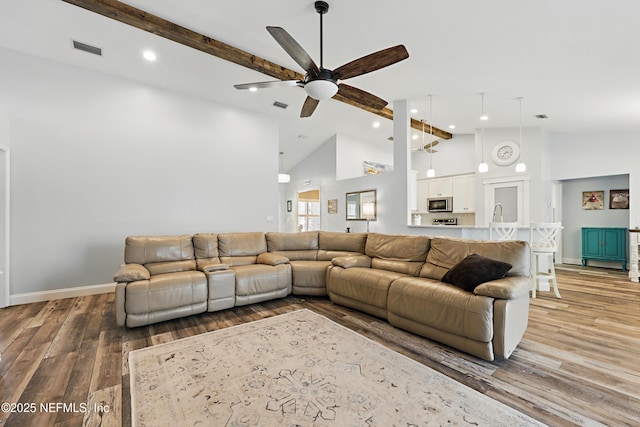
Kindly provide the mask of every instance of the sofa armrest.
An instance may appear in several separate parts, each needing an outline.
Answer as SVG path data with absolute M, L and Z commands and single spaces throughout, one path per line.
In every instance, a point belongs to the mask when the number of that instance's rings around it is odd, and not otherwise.
M 371 257 L 364 255 L 356 255 L 354 256 L 349 256 L 337 257 L 332 259 L 332 264 L 344 268 L 360 267 L 367 268 L 371 268 Z
M 507 300 L 512 299 L 516 299 L 527 294 L 530 290 L 530 279 L 524 276 L 507 276 L 500 279 L 487 282 L 481 284 L 476 287 L 473 292 L 476 295 L 486 296 L 498 299 L 503 299 Z
M 129 264 L 122 264 L 113 279 L 116 282 L 131 282 L 141 280 L 150 280 L 150 273 L 143 265 L 134 263 Z
M 256 263 L 263 264 L 275 266 L 277 265 L 289 263 L 289 259 L 284 256 L 272 253 L 265 252 L 258 255 Z
M 216 263 L 213 263 L 202 266 L 201 265 L 198 269 L 204 272 L 211 272 L 218 271 L 226 270 L 230 269 L 228 264 Z

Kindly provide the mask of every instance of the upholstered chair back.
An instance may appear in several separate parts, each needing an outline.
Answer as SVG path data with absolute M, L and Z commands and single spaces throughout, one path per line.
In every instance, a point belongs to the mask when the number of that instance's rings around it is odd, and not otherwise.
M 372 268 L 397 272 L 410 275 L 417 276 L 425 262 L 430 245 L 430 238 L 426 236 L 388 235 L 384 234 L 370 233 L 367 237 L 365 248 L 365 254 L 372 258 L 371 265 Z
M 125 262 L 128 264 L 132 263 L 141 264 L 145 266 L 151 275 L 184 271 L 196 270 L 196 263 L 194 257 L 194 251 L 191 235 L 179 235 L 175 236 L 130 236 L 126 238 L 125 249 Z
M 301 260 L 316 260 L 318 251 L 318 231 L 311 231 L 309 232 L 290 233 L 272 232 L 266 233 L 267 246 L 270 253 L 275 253 L 287 257 L 290 261 Z
M 267 246 L 265 234 L 261 232 L 246 232 L 242 233 L 226 233 L 218 234 L 218 249 L 221 262 L 230 266 L 255 264 L 257 260 L 257 256 L 263 253 L 267 252 Z
M 203 269 L 212 265 L 220 264 L 218 245 L 218 234 L 212 233 L 198 233 L 193 236 L 193 240 L 196 262 L 199 269 Z
M 318 260 L 328 261 L 336 257 L 355 255 L 360 255 L 364 254 L 367 237 L 367 233 L 346 233 L 336 232 L 320 231 L 318 234 L 319 241 Z
M 437 280 L 441 279 L 446 272 L 469 255 L 474 254 L 512 264 L 512 268 L 506 275 L 511 276 L 523 276 L 528 277 L 530 273 L 530 250 L 527 242 L 515 240 L 509 241 L 491 241 L 432 237 L 431 242 L 431 247 L 428 254 L 426 263 L 420 272 L 420 276 Z

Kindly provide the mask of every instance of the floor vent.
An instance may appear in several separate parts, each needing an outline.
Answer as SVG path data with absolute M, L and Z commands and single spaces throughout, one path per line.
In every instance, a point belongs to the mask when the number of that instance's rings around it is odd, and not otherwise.
M 283 108 L 281 109 L 286 109 L 288 106 L 289 105 L 278 101 L 275 101 L 273 104 L 274 107 Z
M 102 56 L 102 49 L 85 43 L 80 42 L 76 40 L 72 40 L 74 48 L 82 51 L 90 53 L 95 55 Z

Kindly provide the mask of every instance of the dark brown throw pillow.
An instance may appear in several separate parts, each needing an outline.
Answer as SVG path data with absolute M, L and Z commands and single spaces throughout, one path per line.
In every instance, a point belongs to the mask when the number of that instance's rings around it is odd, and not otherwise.
M 472 254 L 465 258 L 453 267 L 442 277 L 441 281 L 451 284 L 472 293 L 476 286 L 485 282 L 502 278 L 512 268 L 511 264 L 481 256 L 477 254 Z

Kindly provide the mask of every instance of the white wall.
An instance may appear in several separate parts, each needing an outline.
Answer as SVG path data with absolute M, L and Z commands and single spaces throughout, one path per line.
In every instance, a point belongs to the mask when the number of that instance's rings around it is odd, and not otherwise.
M 365 141 L 343 135 L 336 135 L 336 147 L 337 155 L 335 160 L 336 164 L 336 179 L 339 180 L 358 177 L 364 175 L 364 161 L 373 162 L 386 165 L 393 165 L 393 143 L 387 140 L 377 141 Z
M 436 177 L 462 174 L 475 172 L 477 168 L 474 155 L 474 135 L 470 134 L 455 135 L 451 140 L 440 140 L 439 144 L 433 147 L 438 152 L 431 154 L 431 164 L 436 173 Z M 430 154 L 425 151 L 414 151 L 411 155 L 411 169 L 418 171 L 418 179 L 426 179 L 426 173 L 429 168 L 429 160 Z
M 8 116 L 11 127 L 12 163 L 11 294 L 17 294 L 110 282 L 123 257 L 124 240 L 127 235 L 144 235 L 276 229 L 278 213 L 278 127 L 264 118 L 217 104 L 94 72 L 0 49 L 0 113 Z
M 572 179 L 627 174 L 629 175 L 630 203 L 628 227 L 640 227 L 640 132 L 611 132 L 598 134 L 590 133 L 562 133 L 550 135 L 550 145 L 551 179 L 558 181 Z

